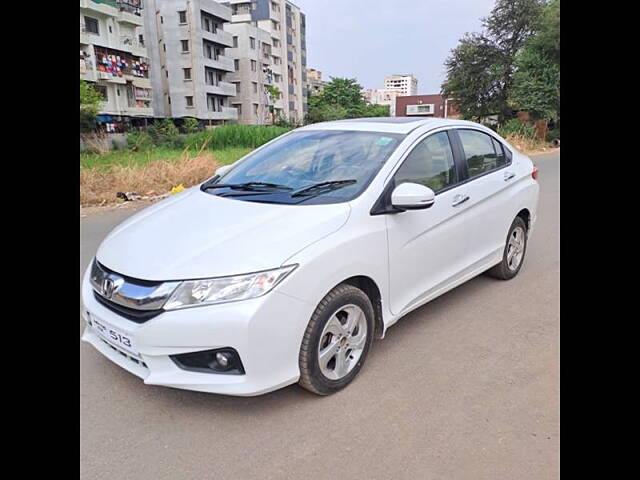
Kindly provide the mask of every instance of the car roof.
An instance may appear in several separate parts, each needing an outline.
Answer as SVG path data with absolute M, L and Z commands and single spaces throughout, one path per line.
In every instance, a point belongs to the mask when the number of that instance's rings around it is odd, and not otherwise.
M 437 128 L 445 126 L 467 126 L 484 127 L 477 123 L 463 120 L 439 118 L 391 117 L 372 117 L 366 118 L 349 119 L 317 123 L 305 126 L 298 130 L 343 130 L 366 131 L 407 134 L 419 127 L 427 126 L 433 128 Z

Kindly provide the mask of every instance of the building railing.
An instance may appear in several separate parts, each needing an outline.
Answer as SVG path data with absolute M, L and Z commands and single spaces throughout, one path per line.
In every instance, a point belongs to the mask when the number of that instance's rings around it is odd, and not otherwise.
M 95 3 L 107 5 L 112 7 L 117 8 L 121 11 L 126 11 L 132 13 L 136 15 L 141 15 L 141 11 L 143 8 L 143 0 L 90 0 Z

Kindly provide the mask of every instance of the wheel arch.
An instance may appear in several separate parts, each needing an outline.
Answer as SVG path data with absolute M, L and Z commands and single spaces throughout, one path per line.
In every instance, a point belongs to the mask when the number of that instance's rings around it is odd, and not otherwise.
M 531 223 L 531 214 L 528 208 L 523 208 L 517 213 L 516 217 L 518 217 L 522 218 L 525 223 L 525 224 L 527 231 L 529 231 L 531 226 L 530 221 Z
M 348 284 L 356 287 L 363 291 L 369 298 L 374 308 L 374 338 L 379 339 L 383 337 L 384 329 L 384 324 L 382 308 L 382 298 L 380 289 L 373 279 L 365 275 L 357 275 L 346 279 L 339 284 Z

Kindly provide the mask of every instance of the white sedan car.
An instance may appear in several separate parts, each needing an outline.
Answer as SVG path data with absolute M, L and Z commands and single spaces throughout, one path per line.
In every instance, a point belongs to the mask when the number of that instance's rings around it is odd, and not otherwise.
M 328 395 L 348 385 L 363 367 L 374 338 L 383 338 L 388 327 L 412 310 L 485 271 L 497 279 L 509 280 L 519 274 L 535 219 L 539 189 L 535 165 L 490 129 L 468 121 L 419 118 L 372 118 L 313 124 L 287 133 L 253 151 L 233 165 L 220 168 L 211 179 L 133 215 L 105 237 L 85 275 L 82 290 L 86 328 L 82 337 L 106 357 L 150 384 L 230 395 L 257 395 L 296 383 L 317 394 Z

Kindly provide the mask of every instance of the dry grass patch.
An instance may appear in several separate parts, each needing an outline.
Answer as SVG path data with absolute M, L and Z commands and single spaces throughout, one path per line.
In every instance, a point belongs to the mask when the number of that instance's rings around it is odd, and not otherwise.
M 504 138 L 512 145 L 522 153 L 526 155 L 545 151 L 551 148 L 550 147 L 549 143 L 529 135 L 517 133 L 509 133 Z
M 99 205 L 122 202 L 117 197 L 117 192 L 135 192 L 141 195 L 160 195 L 169 192 L 172 188 L 181 184 L 186 188 L 201 182 L 212 175 L 220 165 L 215 159 L 213 154 L 201 150 L 192 157 L 186 151 L 176 160 L 156 160 L 144 165 L 113 165 L 106 169 L 102 168 L 80 169 L 80 205 Z

